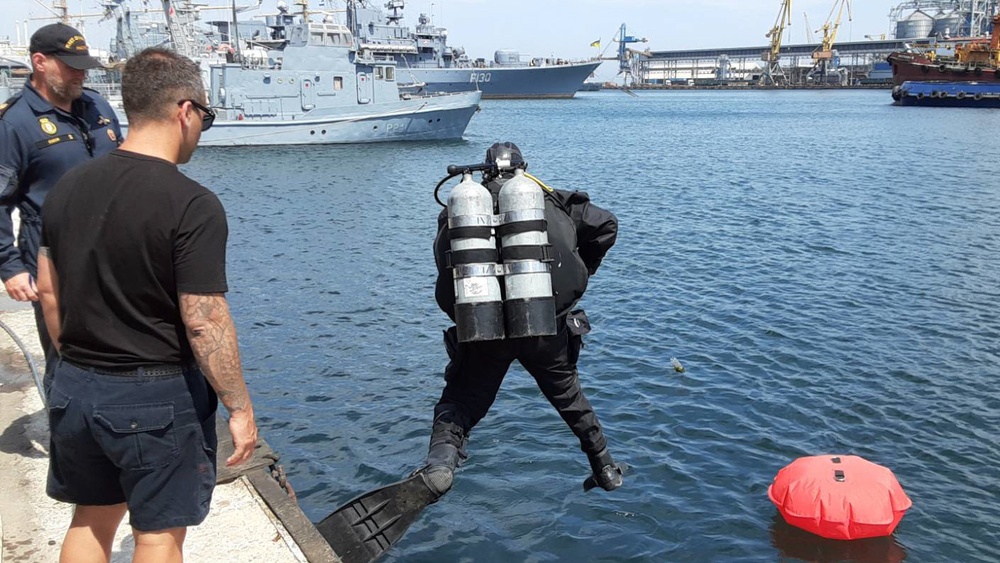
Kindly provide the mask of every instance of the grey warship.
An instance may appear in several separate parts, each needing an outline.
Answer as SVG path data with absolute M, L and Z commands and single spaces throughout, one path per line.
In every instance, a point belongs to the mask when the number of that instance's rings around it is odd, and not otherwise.
M 454 92 L 480 90 L 485 98 L 571 98 L 602 62 L 598 60 L 584 61 L 570 61 L 548 58 L 534 58 L 522 62 L 519 52 L 504 48 L 495 52 L 493 61 L 469 58 L 461 48 L 448 46 L 446 29 L 434 26 L 426 14 L 421 14 L 414 31 L 402 24 L 404 0 L 390 0 L 386 3 L 389 13 L 385 15 L 380 11 L 359 0 L 347 0 L 347 25 L 357 37 L 360 49 L 364 52 L 391 57 L 399 64 L 399 73 L 410 80 L 418 91 L 431 92 Z
M 478 109 L 481 96 L 480 92 L 422 95 L 405 92 L 397 82 L 397 65 L 394 60 L 360 51 L 350 30 L 342 24 L 329 21 L 311 21 L 306 1 L 300 0 L 301 14 L 291 14 L 285 4 L 279 3 L 279 12 L 265 17 L 268 36 L 256 39 L 220 61 L 201 59 L 209 95 L 209 105 L 218 114 L 214 126 L 202 135 L 200 144 L 204 146 L 319 144 L 459 139 Z M 195 35 L 186 25 L 185 12 L 173 10 L 170 0 L 163 0 L 173 47 L 181 52 L 198 50 L 190 39 Z

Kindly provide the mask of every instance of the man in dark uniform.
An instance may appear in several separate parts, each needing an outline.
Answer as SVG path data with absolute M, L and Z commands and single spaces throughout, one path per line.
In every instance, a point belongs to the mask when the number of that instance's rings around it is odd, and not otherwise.
M 590 463 L 592 474 L 584 483 L 585 491 L 597 486 L 610 491 L 622 486 L 622 472 L 608 451 L 604 433 L 578 379 L 577 364 L 583 335 L 591 330 L 585 312 L 574 308 L 586 289 L 589 277 L 596 273 L 606 253 L 617 240 L 617 219 L 613 214 L 592 204 L 587 193 L 555 190 L 543 185 L 548 236 L 552 255 L 552 284 L 555 301 L 557 334 L 550 336 L 467 342 L 459 342 L 455 326 L 445 332 L 445 342 L 450 361 L 445 370 L 446 385 L 436 406 L 428 457 L 423 471 L 438 494 L 444 494 L 451 486 L 454 469 L 466 458 L 465 447 L 469 433 L 487 413 L 495 399 L 505 375 L 513 361 L 517 360 L 534 378 L 543 393 L 577 437 Z M 439 274 L 436 287 L 436 298 L 441 309 L 455 321 L 454 277 L 444 258 L 450 246 L 446 210 L 439 218 L 439 230 L 435 243 L 435 256 Z M 484 176 L 484 183 L 496 200 L 503 183 L 514 176 L 514 168 L 525 167 L 520 150 L 512 142 L 495 143 L 486 153 L 487 164 L 509 163 L 509 167 Z
M 32 35 L 29 47 L 33 72 L 21 93 L 0 104 L 0 201 L 4 208 L 0 216 L 0 276 L 10 297 L 16 300 L 33 302 L 39 335 L 48 365 L 54 364 L 55 353 L 45 328 L 36 288 L 38 243 L 41 229 L 40 212 L 46 195 L 59 178 L 76 165 L 109 152 L 118 146 L 121 140 L 119 122 L 110 105 L 97 93 L 83 87 L 86 70 L 102 66 L 98 60 L 90 56 L 86 42 L 77 30 L 63 23 L 43 26 Z M 16 247 L 11 214 L 16 207 L 20 213 L 20 228 Z

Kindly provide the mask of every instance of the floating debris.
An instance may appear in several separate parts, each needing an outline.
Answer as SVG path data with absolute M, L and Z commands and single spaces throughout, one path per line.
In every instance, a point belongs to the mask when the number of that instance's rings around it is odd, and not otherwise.
M 672 366 L 675 371 L 679 373 L 682 373 L 686 370 L 677 358 L 672 357 L 670 360 Z

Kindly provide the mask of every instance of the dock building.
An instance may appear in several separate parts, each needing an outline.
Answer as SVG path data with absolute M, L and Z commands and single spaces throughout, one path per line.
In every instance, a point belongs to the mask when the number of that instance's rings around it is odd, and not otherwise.
M 905 0 L 889 12 L 890 33 L 883 35 L 867 35 L 865 41 L 833 42 L 831 68 L 839 69 L 837 75 L 843 79 L 840 85 L 865 84 L 877 69 L 886 65 L 886 58 L 891 52 L 913 49 L 934 49 L 945 55 L 956 45 L 974 38 L 988 37 L 992 30 L 992 18 L 1000 9 L 1000 0 Z M 639 51 L 628 49 L 630 54 L 627 69 L 632 86 L 656 86 L 681 83 L 698 85 L 756 83 L 766 66 L 765 61 L 773 44 L 750 47 L 656 51 Z M 780 45 L 779 63 L 790 85 L 807 85 L 818 80 L 815 71 L 820 43 Z

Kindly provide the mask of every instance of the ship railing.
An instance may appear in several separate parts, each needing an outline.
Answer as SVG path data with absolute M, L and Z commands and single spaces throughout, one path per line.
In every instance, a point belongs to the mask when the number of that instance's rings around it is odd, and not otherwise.
M 99 82 L 97 83 L 91 82 L 86 83 L 86 87 L 96 91 L 105 99 L 112 99 L 120 96 L 121 89 L 120 84 L 107 82 Z
M 22 77 L 12 76 L 5 71 L 0 72 L 0 86 L 7 88 L 11 94 L 16 93 L 23 89 L 24 85 L 27 81 L 27 77 Z
M 376 53 L 366 50 L 359 50 L 357 57 L 357 61 L 363 63 L 393 62 L 396 59 L 390 54 L 382 54 Z

